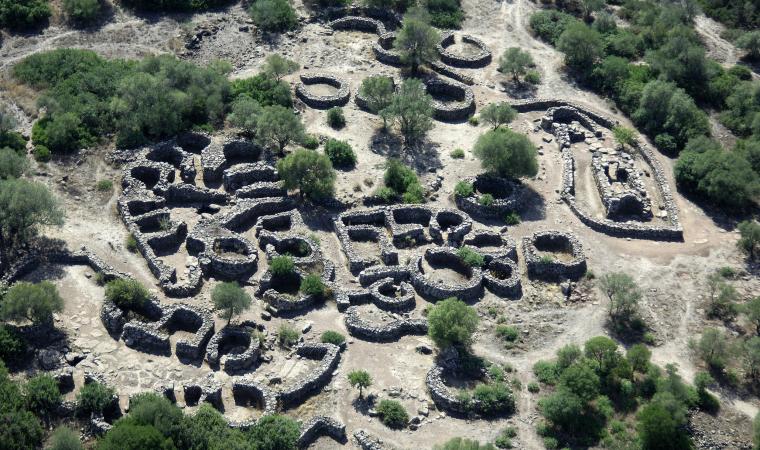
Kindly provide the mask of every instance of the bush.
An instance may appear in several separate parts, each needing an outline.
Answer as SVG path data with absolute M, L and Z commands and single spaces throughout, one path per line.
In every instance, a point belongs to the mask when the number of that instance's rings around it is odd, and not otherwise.
M 512 211 L 506 214 L 504 219 L 506 224 L 509 225 L 517 225 L 521 222 L 521 218 L 519 214 L 514 211 Z
M 291 347 L 298 342 L 299 338 L 299 333 L 292 327 L 286 324 L 282 324 L 279 328 L 277 334 L 279 344 L 284 347 Z
M 265 416 L 258 420 L 248 433 L 249 441 L 252 448 L 264 450 L 268 450 L 293 449 L 298 447 L 297 444 L 300 434 L 300 426 L 298 422 L 285 416 L 276 414 Z
M 431 308 L 428 314 L 429 335 L 439 347 L 444 348 L 453 345 L 459 345 L 468 346 L 471 342 L 473 333 L 476 331 L 478 320 L 477 312 L 471 307 L 460 300 L 452 297 L 439 302 Z
M 52 434 L 49 443 L 49 450 L 83 450 L 84 448 L 81 442 L 80 443 L 79 433 L 67 426 L 58 426 Z
M 537 36 L 547 42 L 556 45 L 560 37 L 569 24 L 578 22 L 576 18 L 568 14 L 554 10 L 547 10 L 543 11 L 539 11 L 531 15 L 530 20 L 530 27 Z
M 312 135 L 306 135 L 301 143 L 305 149 L 315 150 L 319 147 L 320 143 L 319 140 L 316 136 Z
M 478 203 L 481 205 L 486 206 L 492 206 L 495 200 L 492 194 L 488 193 L 486 193 L 481 195 L 478 199 Z
M 269 265 L 269 269 L 273 276 L 284 277 L 293 274 L 295 271 L 295 266 L 293 258 L 289 256 L 276 256 L 271 259 Z
M 393 400 L 383 399 L 379 404 L 376 409 L 381 420 L 387 427 L 398 429 L 405 427 L 409 420 L 408 413 L 400 402 Z
M 356 162 L 356 156 L 350 144 L 347 142 L 334 139 L 329 139 L 325 144 L 325 153 L 335 167 L 341 167 L 354 166 Z
M 106 179 L 97 182 L 96 187 L 97 190 L 101 192 L 110 192 L 113 188 L 113 184 L 112 180 Z
M 547 361 L 540 360 L 534 364 L 533 371 L 537 378 L 539 382 L 549 385 L 555 385 L 559 380 L 559 369 L 556 364 L 551 362 Z
M 101 10 L 100 0 L 63 0 L 63 9 L 69 19 L 77 23 L 85 24 L 94 22 L 100 14 Z
M 597 61 L 603 54 L 603 43 L 601 35 L 595 30 L 579 22 L 574 22 L 567 25 L 557 41 L 557 49 L 561 51 L 565 54 L 565 63 L 570 67 L 578 71 L 583 74 L 589 74 Z
M 150 295 L 148 291 L 142 284 L 135 280 L 126 278 L 116 278 L 106 284 L 105 293 L 105 298 L 123 309 L 136 310 L 140 310 L 148 302 Z
M 756 260 L 760 255 L 760 224 L 751 220 L 739 222 L 738 227 L 740 234 L 740 238 L 736 245 L 748 255 L 751 260 Z
M 406 166 L 398 160 L 392 158 L 387 161 L 384 177 L 385 186 L 393 191 L 394 195 L 390 196 L 388 192 L 377 192 L 390 199 L 399 195 L 405 203 L 420 203 L 424 202 L 424 192 L 419 183 L 417 176 L 412 169 Z
M 50 160 L 51 156 L 51 152 L 46 146 L 42 145 L 36 145 L 33 150 L 33 155 L 36 161 L 41 162 L 46 162 Z
M 26 351 L 26 344 L 21 335 L 13 328 L 8 325 L 0 324 L 0 362 L 11 362 L 16 360 Z
M 25 395 L 27 408 L 41 416 L 46 417 L 53 412 L 60 403 L 62 399 L 58 383 L 52 376 L 45 374 L 39 374 L 29 379 L 25 387 Z
M 468 197 L 474 194 L 474 188 L 473 184 L 465 181 L 459 181 L 455 186 L 454 193 L 455 191 L 455 195 L 462 197 Z
M 496 334 L 506 341 L 511 342 L 516 341 L 519 337 L 519 331 L 516 327 L 512 326 L 502 325 L 498 325 L 496 328 Z
M 99 443 L 97 447 L 98 450 L 117 450 L 170 449 L 175 448 L 171 441 L 167 438 L 157 429 L 153 426 L 147 425 L 139 425 L 127 418 L 118 421 Z
M 535 70 L 529 70 L 526 74 L 524 78 L 526 82 L 533 85 L 537 85 L 541 83 L 541 76 L 539 72 Z
M 311 295 L 322 298 L 326 296 L 328 289 L 323 282 L 319 274 L 309 274 L 302 279 L 300 286 L 300 291 L 307 295 Z
M 328 110 L 327 117 L 327 122 L 330 127 L 335 129 L 339 129 L 345 126 L 346 122 L 342 108 L 338 107 L 333 107 Z
M 406 144 L 413 144 L 422 139 L 433 126 L 432 118 L 433 114 L 432 97 L 428 95 L 422 82 L 414 78 L 411 78 L 404 81 L 397 94 L 393 96 L 391 103 L 385 110 L 389 116 L 394 117 L 405 140 Z
M 39 283 L 18 282 L 11 287 L 5 295 L 0 310 L 0 316 L 5 320 L 28 320 L 36 324 L 51 324 L 53 320 L 53 313 L 63 312 L 63 300 L 59 294 L 55 285 L 47 281 L 43 281 Z
M 534 382 L 529 382 L 527 386 L 528 391 L 532 393 L 537 393 L 540 391 L 540 387 L 538 383 Z
M 465 157 L 465 153 L 463 149 L 459 148 L 455 148 L 450 154 L 451 159 L 462 159 Z
M 383 129 L 387 128 L 387 120 L 389 115 L 387 109 L 391 105 L 395 91 L 392 77 L 379 76 L 372 76 L 363 80 L 359 91 L 360 95 L 366 100 L 368 110 L 374 114 L 379 114 L 383 119 Z
M 338 346 L 342 345 L 345 341 L 345 336 L 338 332 L 330 330 L 324 332 L 321 336 L 321 343 L 328 343 L 333 344 Z
M 138 250 L 138 246 L 137 241 L 133 234 L 130 233 L 126 238 L 125 241 L 125 245 L 128 251 L 132 253 L 136 253 Z
M 484 169 L 494 172 L 501 176 L 514 177 L 534 176 L 538 173 L 537 152 L 535 147 L 526 136 L 516 133 L 508 129 L 499 128 L 485 133 L 479 137 L 473 150 L 474 155 L 479 158 Z
M 433 450 L 495 450 L 494 446 L 491 444 L 484 444 L 482 445 L 477 441 L 456 437 L 449 440 L 442 445 L 437 445 L 433 446 Z
M 0 179 L 15 178 L 19 178 L 28 171 L 29 164 L 25 155 L 20 155 L 10 148 L 6 147 L 7 148 L 0 148 Z
M 501 382 L 497 382 L 489 384 L 480 384 L 474 389 L 473 398 L 480 401 L 482 412 L 487 415 L 494 414 L 502 414 L 511 413 L 514 409 L 515 405 L 513 395 L 509 387 L 505 384 Z
M 82 412 L 89 413 L 101 414 L 110 406 L 114 403 L 115 397 L 115 391 L 111 388 L 97 382 L 92 382 L 86 384 L 82 387 L 77 395 L 77 406 Z
M 392 189 L 388 187 L 380 187 L 375 191 L 374 196 L 380 200 L 385 203 L 392 203 L 397 197 L 396 192 Z
M 262 107 L 278 105 L 287 108 L 292 107 L 292 97 L 289 85 L 283 81 L 277 79 L 267 74 L 259 74 L 252 77 L 234 80 L 231 85 L 231 94 L 233 98 L 238 98 L 242 95 L 245 95 L 256 101 Z
M 491 103 L 481 110 L 480 118 L 487 123 L 494 129 L 498 128 L 503 125 L 506 125 L 513 121 L 517 116 L 517 111 L 512 108 L 508 103 L 504 102 L 498 103 Z
M 470 116 L 468 119 L 468 124 L 472 126 L 477 127 L 479 124 L 479 118 L 476 116 Z
M 462 247 L 457 250 L 457 256 L 461 259 L 462 263 L 469 267 L 482 267 L 485 263 L 484 256 L 472 249 L 468 247 Z
M 238 315 L 250 308 L 252 301 L 251 296 L 236 282 L 222 282 L 215 285 L 211 293 L 211 297 L 215 310 L 223 311 L 229 325 L 233 316 Z
M 269 32 L 281 32 L 293 29 L 297 24 L 297 17 L 295 12 L 288 0 L 255 0 L 251 6 L 249 12 L 256 25 L 263 30 Z
M 328 157 L 310 150 L 299 149 L 277 162 L 277 169 L 286 189 L 298 189 L 301 196 L 313 200 L 320 200 L 334 196 L 336 175 L 332 163 Z
M 198 11 L 220 6 L 229 2 L 229 0 L 122 0 L 123 3 L 135 8 L 143 10 L 158 11 L 166 11 L 170 12 L 177 11 Z
M 22 30 L 39 25 L 51 15 L 51 11 L 48 0 L 0 0 L 0 27 L 5 28 L 10 28 L 16 30 Z

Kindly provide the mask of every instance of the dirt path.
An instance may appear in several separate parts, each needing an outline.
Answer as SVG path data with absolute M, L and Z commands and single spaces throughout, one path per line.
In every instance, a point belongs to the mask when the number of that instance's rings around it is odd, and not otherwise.
M 720 36 L 725 27 L 714 20 L 703 15 L 700 15 L 695 18 L 694 27 L 705 45 L 708 57 L 720 63 L 727 68 L 737 64 L 739 50 L 731 43 Z

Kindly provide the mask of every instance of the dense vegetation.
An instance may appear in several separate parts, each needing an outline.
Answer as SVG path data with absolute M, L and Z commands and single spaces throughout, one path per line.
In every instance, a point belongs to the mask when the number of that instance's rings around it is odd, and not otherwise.
M 699 3 L 706 15 L 735 28 L 756 29 L 760 26 L 760 4 L 755 1 L 713 0 L 699 0 Z
M 49 0 L 0 0 L 0 27 L 16 30 L 22 30 L 42 24 L 48 19 L 52 12 L 49 4 Z
M 710 410 L 717 407 L 715 399 L 703 389 L 710 380 L 698 385 L 696 389 L 684 383 L 674 366 L 668 366 L 664 372 L 649 361 L 650 351 L 641 344 L 633 345 L 624 356 L 615 342 L 606 337 L 601 336 L 590 339 L 581 347 L 571 344 L 560 349 L 554 362 L 538 361 L 534 367 L 535 376 L 552 392 L 539 399 L 539 409 L 545 420 L 538 425 L 538 431 L 543 437 L 547 448 L 602 446 L 606 448 L 691 449 L 691 439 L 685 428 L 688 409 L 699 407 Z
M 220 6 L 230 3 L 230 0 L 122 0 L 123 4 L 139 9 L 150 11 L 194 11 L 203 10 Z
M 616 14 L 629 25 L 619 27 L 612 16 L 605 12 L 597 12 L 591 25 L 565 12 L 554 10 L 539 11 L 530 18 L 531 27 L 538 37 L 557 46 L 565 55 L 566 65 L 579 81 L 612 99 L 655 143 L 660 150 L 671 155 L 682 154 L 676 170 L 676 178 L 679 188 L 717 205 L 733 209 L 746 207 L 752 203 L 760 192 L 760 165 L 755 162 L 760 151 L 760 118 L 760 83 L 751 81 L 750 71 L 738 65 L 727 70 L 706 57 L 704 49 L 693 27 L 694 8 L 690 2 L 662 3 L 646 0 L 626 0 Z M 709 118 L 703 109 L 720 110 L 719 120 L 741 138 L 732 152 L 722 150 L 719 144 L 706 140 L 710 134 Z

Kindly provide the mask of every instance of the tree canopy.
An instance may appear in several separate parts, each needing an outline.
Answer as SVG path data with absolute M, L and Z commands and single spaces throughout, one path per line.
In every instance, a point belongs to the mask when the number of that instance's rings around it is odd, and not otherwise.
M 440 42 L 440 35 L 430 24 L 430 18 L 428 12 L 421 7 L 415 7 L 409 9 L 403 19 L 401 28 L 394 42 L 394 49 L 399 52 L 402 62 L 410 66 L 413 73 L 417 73 L 420 66 L 435 60 L 439 57 L 435 46 Z
M 239 314 L 248 309 L 252 302 L 251 296 L 242 289 L 237 282 L 222 282 L 215 285 L 212 291 L 211 296 L 212 301 L 216 310 L 223 311 L 224 316 L 229 324 L 234 316 Z
M 469 346 L 472 341 L 472 336 L 476 329 L 478 322 L 478 316 L 475 310 L 462 301 L 452 297 L 438 302 L 429 310 L 428 317 L 429 335 L 439 347 L 444 348 L 452 345 L 459 346 Z
M 537 151 L 535 147 L 526 136 L 505 128 L 498 128 L 487 132 L 479 137 L 473 149 L 473 154 L 480 159 L 482 167 L 501 176 L 518 178 L 535 176 L 538 172 Z
M 301 196 L 314 200 L 319 200 L 331 197 L 334 193 L 336 177 L 335 171 L 329 157 L 311 150 L 299 149 L 277 162 L 277 168 L 284 185 L 288 189 L 298 189 Z

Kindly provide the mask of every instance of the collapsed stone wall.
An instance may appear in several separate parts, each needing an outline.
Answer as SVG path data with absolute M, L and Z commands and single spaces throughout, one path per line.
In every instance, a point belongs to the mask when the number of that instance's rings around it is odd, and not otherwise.
M 603 149 L 593 152 L 591 163 L 594 180 L 609 219 L 618 220 L 633 215 L 640 220 L 649 220 L 653 217 L 650 198 L 648 197 L 645 184 L 634 164 L 631 156 L 625 153 L 615 154 L 611 151 L 602 153 Z M 612 186 L 620 188 L 616 189 Z
M 302 425 L 300 435 L 297 443 L 298 447 L 303 449 L 307 448 L 318 438 L 322 436 L 328 436 L 341 443 L 345 443 L 347 439 L 346 434 L 345 425 L 335 419 L 324 416 L 318 416 L 310 419 Z
M 428 326 L 426 319 L 397 319 L 380 325 L 362 319 L 361 315 L 356 306 L 350 306 L 345 310 L 344 319 L 346 328 L 351 335 L 364 340 L 376 342 L 384 342 L 395 341 L 406 335 L 423 335 L 427 334 Z
M 488 264 L 487 268 L 483 273 L 483 284 L 492 292 L 498 296 L 508 298 L 518 298 L 522 296 L 522 291 L 520 273 L 517 265 L 514 260 L 508 258 L 492 259 Z
M 251 366 L 257 362 L 261 356 L 260 343 L 256 334 L 248 327 L 237 327 L 228 325 L 212 336 L 208 343 L 206 355 L 206 360 L 211 367 L 223 366 L 225 371 L 232 372 L 243 370 Z M 224 345 L 230 345 L 231 342 L 238 343 L 240 347 L 246 347 L 242 352 L 231 354 L 221 354 L 221 347 Z
M 326 73 L 310 73 L 300 75 L 301 82 L 296 87 L 296 96 L 307 105 L 313 108 L 320 109 L 328 109 L 332 107 L 341 106 L 345 105 L 349 101 L 350 95 L 350 91 L 348 82 L 342 78 Z M 314 84 L 325 84 L 336 88 L 337 92 L 333 95 L 325 96 L 312 93 L 307 86 Z
M 278 393 L 278 399 L 282 407 L 287 409 L 297 404 L 301 403 L 315 392 L 321 389 L 328 384 L 340 360 L 340 348 L 335 345 L 327 343 L 320 343 L 316 344 L 306 343 L 299 346 L 296 350 L 296 354 L 301 357 L 309 359 L 319 360 L 318 366 L 288 388 L 283 390 Z
M 663 202 L 666 225 L 654 225 L 637 222 L 618 222 L 605 218 L 595 218 L 576 203 L 575 196 L 574 158 L 567 141 L 558 139 L 558 145 L 562 155 L 563 167 L 563 180 L 561 190 L 561 197 L 575 215 L 587 226 L 596 231 L 616 237 L 670 241 L 683 241 L 683 229 L 679 219 L 677 206 L 673 198 L 665 171 L 650 148 L 638 140 L 633 145 L 633 150 L 641 156 L 644 161 L 652 170 L 656 188 Z M 618 125 L 617 121 L 607 117 L 574 103 L 556 99 L 529 99 L 510 103 L 519 112 L 526 112 L 554 108 L 573 109 L 577 111 L 576 117 L 585 117 L 597 124 L 609 129 Z

